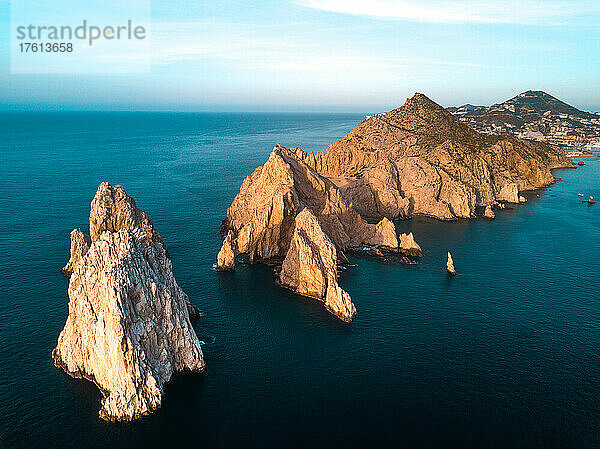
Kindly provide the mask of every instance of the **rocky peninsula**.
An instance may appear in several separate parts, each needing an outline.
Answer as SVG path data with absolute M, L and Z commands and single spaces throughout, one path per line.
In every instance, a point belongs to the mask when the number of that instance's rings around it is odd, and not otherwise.
M 508 203 L 523 203 L 520 192 L 553 184 L 552 169 L 573 166 L 564 151 L 557 147 L 507 136 L 489 137 L 473 131 L 424 95 L 417 93 L 398 109 L 367 118 L 341 140 L 330 145 L 325 152 L 308 153 L 298 148 L 275 147 L 266 163 L 245 179 L 222 224 L 222 231 L 226 236 L 217 258 L 217 269 L 234 270 L 236 255 L 246 254 L 250 263 L 260 262 L 281 266 L 278 282 L 298 293 L 321 300 L 326 308 L 344 321 L 351 321 L 357 312 L 347 292 L 340 288 L 337 281 L 337 265 L 347 261 L 345 252 L 366 247 L 417 257 L 423 253 L 412 234 L 397 236 L 392 220 L 421 215 L 447 220 L 482 216 L 492 220 L 495 216 L 494 209 L 501 209 Z
M 178 372 L 203 372 L 205 368 L 201 345 L 191 324 L 190 313 L 197 314 L 187 296 L 178 285 L 173 275 L 171 262 L 165 244 L 148 215 L 136 206 L 135 201 L 122 187 L 101 183 L 91 204 L 89 237 L 77 228 L 71 232 L 71 258 L 62 271 L 69 276 L 69 314 L 52 355 L 55 365 L 74 377 L 82 377 L 95 383 L 102 392 L 101 418 L 112 421 L 129 421 L 148 414 L 160 407 L 165 384 Z
M 488 218 L 492 218 L 494 208 L 501 208 L 504 203 L 520 203 L 519 192 L 547 186 L 555 181 L 551 169 L 572 167 L 573 163 L 559 147 L 509 136 L 486 136 L 471 129 L 446 110 L 418 92 L 402 106 L 385 114 L 373 116 L 365 120 L 339 141 L 330 145 L 325 152 L 309 153 L 295 148 L 296 157 L 338 185 L 344 198 L 353 203 L 357 211 L 364 217 L 398 219 L 408 218 L 414 215 L 424 215 L 443 220 L 462 218 L 474 218 L 485 213 Z

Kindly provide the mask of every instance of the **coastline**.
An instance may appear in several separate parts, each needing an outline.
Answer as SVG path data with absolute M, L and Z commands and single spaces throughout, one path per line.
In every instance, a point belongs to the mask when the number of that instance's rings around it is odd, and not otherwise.
M 424 439 L 442 447 L 452 438 L 460 448 L 506 437 L 506 411 L 516 418 L 511 427 L 524 445 L 552 447 L 555 436 L 531 430 L 561 422 L 578 432 L 565 431 L 565 438 L 586 447 L 596 447 L 593 431 L 597 427 L 596 383 L 590 381 L 589 361 L 595 359 L 600 336 L 590 323 L 600 319 L 597 307 L 598 287 L 592 282 L 583 282 L 579 274 L 589 269 L 589 260 L 598 260 L 597 207 L 573 207 L 573 195 L 580 191 L 599 197 L 599 164 L 591 161 L 576 171 L 553 172 L 564 179 L 552 191 L 510 210 L 499 211 L 495 220 L 456 220 L 448 223 L 420 216 L 394 222 L 399 233 L 413 232 L 425 255 L 418 263 L 408 265 L 351 252 L 339 285 L 353 295 L 359 315 L 350 327 L 315 301 L 301 298 L 275 284 L 272 267 L 242 264 L 232 273 L 214 275 L 214 251 L 222 242 L 217 226 L 245 176 L 268 157 L 270 130 L 278 128 L 286 140 L 317 149 L 348 127 L 349 117 L 271 116 L 268 121 L 238 121 L 212 117 L 200 126 L 191 115 L 132 114 L 128 120 L 90 122 L 88 114 L 74 115 L 73 131 L 87 127 L 88 134 L 75 133 L 69 142 L 57 128 L 52 135 L 39 120 L 28 129 L 30 149 L 21 149 L 26 136 L 11 129 L 4 147 L 13 167 L 0 188 L 9 205 L 18 205 L 20 214 L 8 207 L 1 211 L 7 234 L 2 272 L 6 293 L 0 301 L 0 332 L 7 367 L 5 381 L 0 383 L 2 443 L 8 447 L 36 447 L 49 440 L 58 447 L 159 447 L 197 444 L 200 435 L 204 447 L 234 446 L 242 434 L 255 446 L 274 447 L 296 438 L 309 438 L 311 444 L 351 446 L 366 435 L 383 446 L 398 435 L 410 435 L 408 442 L 416 446 Z M 100 396 L 94 384 L 67 377 L 47 360 L 68 314 L 65 279 L 58 271 L 69 254 L 68 235 L 72 228 L 89 223 L 90 192 L 98 187 L 97 173 L 132 190 L 139 206 L 150 214 L 169 249 L 178 283 L 204 315 L 195 326 L 209 369 L 204 376 L 175 376 L 166 387 L 164 407 L 137 422 L 114 426 L 97 418 Z M 445 274 L 445 259 L 450 249 L 459 275 L 449 281 Z M 322 426 L 341 412 L 357 426 Z M 471 429 L 467 438 L 448 433 L 457 424 Z M 78 180 L 64 195 L 65 178 L 76 176 Z M 389 424 L 404 414 L 410 417 L 390 431 Z M 26 288 L 14 279 L 14 273 L 28 280 Z M 48 162 L 31 164 L 32 153 Z M 360 390 L 360 408 L 350 396 Z M 22 179 L 34 187 L 24 195 Z M 432 437 L 432 419 L 441 426 Z M 582 413 L 576 416 L 564 412 L 574 407 Z M 109 146 L 105 136 L 117 136 Z M 565 231 L 577 238 L 564 239 Z

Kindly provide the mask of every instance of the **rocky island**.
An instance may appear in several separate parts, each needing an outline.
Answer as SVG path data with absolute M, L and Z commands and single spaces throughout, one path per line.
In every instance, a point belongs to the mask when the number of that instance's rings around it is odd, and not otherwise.
M 335 184 L 295 157 L 294 152 L 278 145 L 274 149 L 265 165 L 257 168 L 244 182 L 239 193 L 228 210 L 222 226 L 227 235 L 217 258 L 217 269 L 234 269 L 236 254 L 247 254 L 251 262 L 263 261 L 282 265 L 280 277 L 281 284 L 303 295 L 314 297 L 324 302 L 326 307 L 344 321 L 351 321 L 355 314 L 355 309 L 348 294 L 341 289 L 337 282 L 337 261 L 346 261 L 344 250 L 364 245 L 395 250 L 399 246 L 394 224 L 385 218 L 376 224 L 368 224 L 343 197 Z
M 112 421 L 129 421 L 148 414 L 160 407 L 164 386 L 176 372 L 203 372 L 205 368 L 201 345 L 191 324 L 190 316 L 198 313 L 173 277 L 172 266 L 165 244 L 148 215 L 136 206 L 135 200 L 120 186 L 112 186 L 105 182 L 100 185 L 91 205 L 88 236 L 78 229 L 71 231 L 71 258 L 62 271 L 69 276 L 69 314 L 52 355 L 55 365 L 74 377 L 82 377 L 95 383 L 102 392 L 101 418 Z
M 309 153 L 297 148 L 275 147 L 266 163 L 245 179 L 222 224 L 222 230 L 226 237 L 217 258 L 217 269 L 234 269 L 236 255 L 246 254 L 250 263 L 261 262 L 280 266 L 279 282 L 297 293 L 321 300 L 327 309 L 345 321 L 351 321 L 357 312 L 348 294 L 337 283 L 337 265 L 346 262 L 346 251 L 367 247 L 419 257 L 423 253 L 411 234 L 398 237 L 392 220 L 421 215 L 447 220 L 482 217 L 494 219 L 494 209 L 501 209 L 508 203 L 524 202 L 520 192 L 546 186 L 555 182 L 550 170 L 574 165 L 557 146 L 505 136 L 485 136 L 471 129 L 424 95 L 417 93 L 398 109 L 368 117 L 339 141 L 330 145 L 325 152 Z

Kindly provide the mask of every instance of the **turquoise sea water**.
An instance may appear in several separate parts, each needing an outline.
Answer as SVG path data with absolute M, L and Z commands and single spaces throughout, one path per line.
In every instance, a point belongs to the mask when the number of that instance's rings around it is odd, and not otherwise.
M 398 265 L 355 254 L 339 281 L 355 301 L 359 314 L 351 326 L 341 323 L 315 302 L 300 298 L 276 286 L 270 267 L 240 265 L 234 273 L 216 273 L 211 268 L 221 242 L 219 226 L 244 177 L 265 161 L 275 143 L 312 150 L 322 149 L 355 126 L 363 115 L 276 114 L 0 113 L 0 201 L 0 448 L 269 447 L 448 447 L 464 448 L 599 447 L 600 443 L 600 205 L 583 205 L 577 193 L 600 197 L 600 161 L 587 159 L 584 167 L 555 173 L 564 179 L 547 191 L 529 194 L 528 204 L 497 213 L 497 219 L 443 223 L 423 218 L 397 223 L 400 231 L 412 230 L 426 253 L 419 265 Z M 122 184 L 151 216 L 169 248 L 177 280 L 204 315 L 196 324 L 208 365 L 207 374 L 177 377 L 167 387 L 162 409 L 153 416 L 128 424 L 109 424 L 98 419 L 100 392 L 89 382 L 71 379 L 53 366 L 50 355 L 67 316 L 67 280 L 58 272 L 68 258 L 70 229 L 87 226 L 89 204 L 100 181 Z M 452 251 L 459 276 L 449 280 L 444 272 L 446 250 Z

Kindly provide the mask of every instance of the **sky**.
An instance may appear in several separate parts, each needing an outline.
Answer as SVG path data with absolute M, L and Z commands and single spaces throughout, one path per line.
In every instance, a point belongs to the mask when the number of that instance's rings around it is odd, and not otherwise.
M 250 1 L 154 0 L 149 3 L 151 18 L 149 33 L 151 64 L 143 73 L 89 73 L 69 72 L 28 74 L 11 73 L 11 53 L 18 44 L 11 41 L 11 3 L 0 0 L 0 109 L 220 111 L 272 111 L 373 112 L 391 110 L 419 91 L 445 106 L 502 102 L 528 89 L 543 90 L 581 109 L 600 111 L 600 2 L 583 0 L 417 0 L 306 0 Z M 66 0 L 47 4 L 56 5 L 56 14 L 70 15 L 99 1 Z

